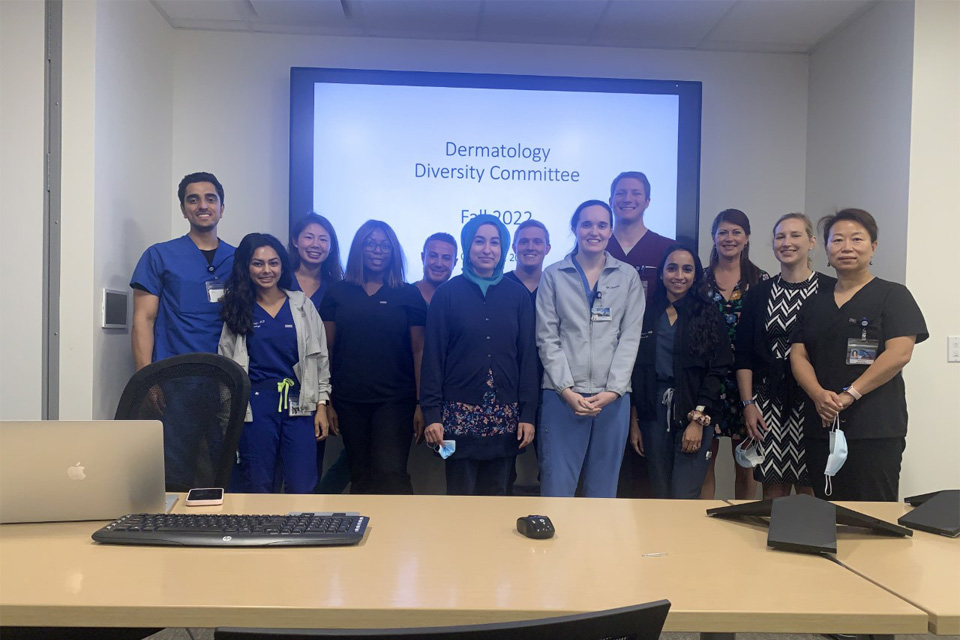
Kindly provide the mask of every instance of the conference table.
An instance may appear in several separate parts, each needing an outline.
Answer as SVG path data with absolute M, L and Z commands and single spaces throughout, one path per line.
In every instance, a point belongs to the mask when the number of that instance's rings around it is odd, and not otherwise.
M 244 626 L 267 627 L 376 627 L 431 626 L 529 619 L 608 609 L 662 599 L 673 603 L 664 630 L 696 632 L 925 633 L 929 616 L 924 610 L 829 558 L 776 551 L 766 548 L 766 528 L 755 523 L 719 520 L 705 516 L 705 510 L 724 502 L 503 497 L 264 495 L 228 494 L 222 507 L 186 508 L 181 497 L 173 511 L 199 513 L 285 513 L 289 511 L 357 511 L 371 518 L 364 540 L 356 546 L 312 548 L 206 548 L 117 546 L 96 544 L 89 537 L 103 522 L 0 525 L 0 624 L 7 626 L 186 627 Z M 528 514 L 548 514 L 558 530 L 553 540 L 529 540 L 516 531 L 516 518 Z M 877 548 L 848 557 L 851 566 L 906 547 L 903 540 L 878 538 L 857 542 Z
M 881 586 L 926 612 L 929 617 L 929 632 L 941 635 L 960 635 L 960 538 L 951 538 L 916 530 L 911 538 L 892 539 L 883 546 L 874 544 L 875 537 L 862 532 L 849 532 L 841 530 L 838 536 L 837 560 L 844 566 L 876 584 Z M 903 503 L 840 502 L 842 506 L 894 523 L 913 508 Z

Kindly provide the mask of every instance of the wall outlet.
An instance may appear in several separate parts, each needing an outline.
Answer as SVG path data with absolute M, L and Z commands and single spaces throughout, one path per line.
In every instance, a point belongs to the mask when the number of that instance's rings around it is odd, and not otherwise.
M 948 362 L 953 363 L 960 363 L 960 336 L 948 336 Z

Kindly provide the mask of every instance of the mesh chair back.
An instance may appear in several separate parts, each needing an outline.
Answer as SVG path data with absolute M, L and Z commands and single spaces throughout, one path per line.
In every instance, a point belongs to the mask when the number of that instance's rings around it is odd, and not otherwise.
M 390 629 L 269 629 L 219 628 L 215 630 L 214 640 L 355 640 L 361 638 L 369 640 L 607 640 L 658 640 L 670 607 L 670 601 L 662 600 L 654 602 L 604 611 L 525 621 L 461 626 Z
M 191 353 L 162 360 L 141 369 L 128 382 L 119 401 L 115 420 L 160 420 L 164 426 L 164 453 L 167 491 L 183 492 L 195 487 L 216 487 L 227 488 L 236 458 L 237 445 L 242 431 L 250 390 L 249 379 L 241 367 L 228 358 L 208 353 Z

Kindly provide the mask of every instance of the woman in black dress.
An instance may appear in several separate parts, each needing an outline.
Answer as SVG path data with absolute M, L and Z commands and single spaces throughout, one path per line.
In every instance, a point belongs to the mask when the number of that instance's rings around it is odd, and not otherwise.
M 900 469 L 907 428 L 906 400 L 902 369 L 910 361 L 915 344 L 929 337 L 923 316 L 911 293 L 903 285 L 876 278 L 869 269 L 877 245 L 878 227 L 870 213 L 857 209 L 846 209 L 820 220 L 830 266 L 836 270 L 837 282 L 831 294 L 810 298 L 801 312 L 793 338 L 790 360 L 794 376 L 811 400 L 804 425 L 807 460 L 817 497 L 839 500 L 868 501 L 897 501 Z M 847 455 L 838 472 L 835 458 L 827 469 L 830 448 L 829 427 L 837 420 L 846 437 Z M 831 493 L 821 478 L 827 470 L 833 471 Z
M 783 215 L 774 226 L 773 251 L 781 266 L 779 274 L 756 285 L 744 298 L 737 334 L 735 367 L 746 429 L 749 437 L 758 442 L 758 449 L 765 459 L 754 468 L 754 478 L 763 484 L 763 499 L 787 496 L 793 488 L 798 493 L 813 494 L 805 457 L 803 426 L 805 397 L 790 372 L 789 357 L 792 331 L 800 310 L 807 299 L 825 290 L 832 291 L 834 278 L 812 271 L 810 253 L 817 244 L 812 222 L 800 212 Z

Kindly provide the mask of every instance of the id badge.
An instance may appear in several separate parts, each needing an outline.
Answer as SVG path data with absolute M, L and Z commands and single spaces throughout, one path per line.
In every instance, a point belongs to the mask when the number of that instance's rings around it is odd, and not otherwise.
M 311 415 L 311 412 L 300 407 L 299 402 L 299 396 L 295 397 L 288 397 L 288 409 L 290 417 L 298 417 Z
M 879 340 L 857 339 L 852 338 L 847 340 L 846 357 L 846 364 L 851 365 L 870 365 L 874 363 L 879 349 Z
M 591 322 L 611 322 L 611 312 L 609 307 L 593 307 L 591 310 Z
M 213 303 L 219 303 L 225 292 L 225 284 L 221 281 L 217 279 L 207 281 L 204 283 L 206 290 L 208 302 Z

